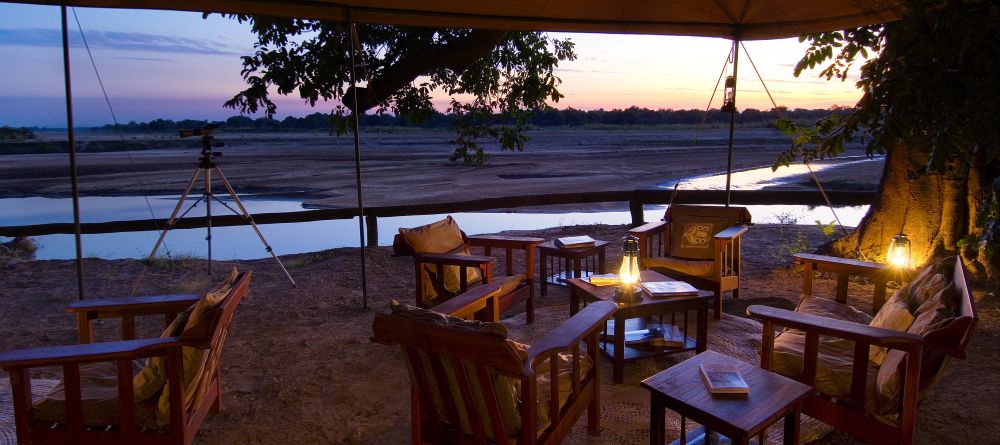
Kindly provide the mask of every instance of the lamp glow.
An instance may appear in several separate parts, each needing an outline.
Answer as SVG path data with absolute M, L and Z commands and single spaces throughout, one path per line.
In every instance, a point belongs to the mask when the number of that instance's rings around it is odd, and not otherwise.
M 896 267 L 906 268 L 910 267 L 910 261 L 911 243 L 905 234 L 899 232 L 891 241 L 887 255 L 887 263 Z
M 635 300 L 637 295 L 636 286 L 639 282 L 640 275 L 638 261 L 638 238 L 631 236 L 627 236 L 624 240 L 622 262 L 619 271 L 619 277 L 621 284 L 619 291 L 620 300 L 624 302 L 630 302 Z

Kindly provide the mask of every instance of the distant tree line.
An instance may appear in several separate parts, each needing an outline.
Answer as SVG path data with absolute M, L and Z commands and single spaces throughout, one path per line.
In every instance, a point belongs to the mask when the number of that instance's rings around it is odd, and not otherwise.
M 729 122 L 729 114 L 718 109 L 710 110 L 706 117 L 704 110 L 680 110 L 662 109 L 654 110 L 633 106 L 625 109 L 598 110 L 581 110 L 572 108 L 558 109 L 551 108 L 533 111 L 529 124 L 536 127 L 630 126 L 662 126 L 667 125 L 696 126 L 705 118 L 706 124 L 723 124 Z M 155 119 L 148 122 L 130 122 L 126 124 L 106 125 L 93 129 L 125 131 L 161 131 L 200 128 L 212 123 L 228 129 L 272 131 L 331 130 L 331 114 L 316 112 L 303 117 L 290 116 L 280 119 L 262 117 L 256 119 L 245 116 L 232 116 L 224 121 Z M 457 118 L 454 114 L 434 112 L 417 123 L 400 116 L 389 114 L 363 114 L 361 125 L 365 127 L 406 127 L 432 129 L 450 128 Z M 747 108 L 737 114 L 737 123 L 742 124 L 758 124 L 769 125 L 779 118 L 779 109 L 763 110 Z M 789 109 L 781 107 L 781 114 L 792 121 L 812 123 L 840 109 Z
M 18 140 L 35 139 L 35 134 L 31 130 L 24 128 L 16 128 L 8 126 L 2 126 L 0 129 L 0 140 Z

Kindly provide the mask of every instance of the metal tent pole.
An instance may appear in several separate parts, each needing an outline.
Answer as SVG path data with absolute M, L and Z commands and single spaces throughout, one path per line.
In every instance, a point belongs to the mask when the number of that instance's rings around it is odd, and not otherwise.
M 358 219 L 361 261 L 361 274 L 363 305 L 363 309 L 368 309 L 367 281 L 366 268 L 366 252 L 364 210 L 363 203 L 360 152 L 360 117 L 358 107 L 356 69 L 356 52 L 355 47 L 356 37 L 356 28 L 351 16 L 351 11 L 347 10 L 347 14 L 349 29 L 351 69 L 351 85 L 353 105 L 352 109 L 354 117 L 354 141 L 356 184 L 358 208 Z
M 735 98 L 738 70 L 739 37 L 733 40 L 733 48 L 732 52 L 733 56 L 733 107 L 730 111 L 731 116 L 729 130 L 728 155 L 726 182 L 726 191 L 725 206 L 729 208 L 731 201 L 731 179 L 733 159 L 734 143 L 734 135 L 736 115 Z
M 67 9 L 65 5 L 61 5 L 61 26 L 64 74 L 64 80 L 67 120 L 68 152 L 69 156 L 74 232 L 76 255 L 76 270 L 79 301 L 84 299 L 84 291 L 82 257 L 82 242 L 77 171 L 72 100 L 71 75 L 68 36 Z

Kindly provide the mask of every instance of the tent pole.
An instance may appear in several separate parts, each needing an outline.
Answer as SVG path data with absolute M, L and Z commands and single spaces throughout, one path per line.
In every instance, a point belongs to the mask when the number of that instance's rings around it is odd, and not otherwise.
M 733 107 L 730 111 L 731 116 L 729 130 L 728 155 L 726 182 L 726 191 L 725 206 L 729 208 L 731 201 L 731 179 L 733 159 L 734 143 L 734 134 L 736 117 L 735 98 L 738 67 L 739 37 L 733 39 L 733 47 L 732 51 L 733 57 Z
M 70 167 L 71 188 L 76 258 L 76 270 L 79 301 L 84 299 L 84 292 L 82 258 L 82 241 L 80 219 L 79 199 L 73 116 L 70 62 L 67 17 L 67 8 L 64 3 L 61 7 L 61 24 L 65 95 L 66 101 L 68 148 Z
M 355 43 L 357 38 L 355 25 L 351 17 L 351 12 L 349 8 L 347 14 L 349 30 L 349 39 L 351 66 L 351 85 L 353 106 L 352 111 L 354 116 L 353 123 L 356 182 L 358 209 L 358 219 L 361 260 L 361 273 L 363 309 L 368 309 L 367 281 L 366 268 L 366 252 L 364 210 L 363 203 L 360 152 L 360 117 L 358 108 Z

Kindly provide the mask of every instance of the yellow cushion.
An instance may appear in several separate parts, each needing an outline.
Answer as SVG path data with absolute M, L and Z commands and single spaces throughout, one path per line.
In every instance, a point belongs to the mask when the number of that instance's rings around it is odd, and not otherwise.
M 194 396 L 201 378 L 204 372 L 204 365 L 208 358 L 208 350 L 191 347 L 182 347 L 182 369 L 185 409 L 190 409 L 194 401 Z M 238 270 L 234 264 L 228 275 L 218 287 L 208 292 L 197 302 L 193 306 L 182 331 L 186 331 L 197 325 L 205 316 L 219 306 L 232 289 L 238 275 Z M 155 413 L 157 426 L 164 427 L 168 425 L 170 420 L 169 386 L 164 384 L 156 405 Z M 165 363 L 162 367 L 164 374 L 166 369 Z
M 643 259 L 643 264 L 649 268 L 663 268 L 679 272 L 689 276 L 702 277 L 707 277 L 712 275 L 714 264 L 713 260 L 690 260 L 674 257 L 648 257 Z
M 522 285 L 525 281 L 525 275 L 521 274 L 515 274 L 501 277 L 495 277 L 493 284 L 500 284 L 500 295 L 503 296 L 507 295 Z
M 470 255 L 471 253 L 465 243 L 460 229 L 452 217 L 448 215 L 445 219 L 429 224 L 414 228 L 400 228 L 399 232 L 407 244 L 417 253 L 451 253 L 461 255 Z M 433 285 L 437 269 L 435 265 L 425 265 L 421 269 L 422 293 L 429 302 L 439 296 Z M 460 291 L 460 271 L 458 266 L 445 266 L 444 271 L 444 288 L 453 293 Z M 466 272 L 468 283 L 474 283 L 481 280 L 482 276 L 479 269 L 474 267 L 468 267 Z
M 895 293 L 883 306 L 871 321 L 869 326 L 894 330 L 904 332 L 910 327 L 914 320 L 914 316 L 909 311 L 907 302 L 903 296 L 905 291 L 901 290 Z M 887 348 L 873 345 L 870 349 L 869 356 L 870 361 L 876 366 L 880 366 L 883 362 L 887 353 Z
M 856 323 L 867 324 L 871 321 L 872 317 L 858 310 L 851 306 L 815 296 L 807 296 L 803 295 L 795 311 L 801 313 L 831 318 Z
M 166 360 L 166 356 L 158 356 L 147 359 L 145 365 L 139 373 L 133 377 L 134 399 L 138 402 L 146 400 L 157 394 L 164 385 L 167 375 Z M 163 338 L 179 336 L 188 320 L 194 305 L 192 305 L 182 312 L 178 314 L 172 322 L 165 328 L 160 337 Z

